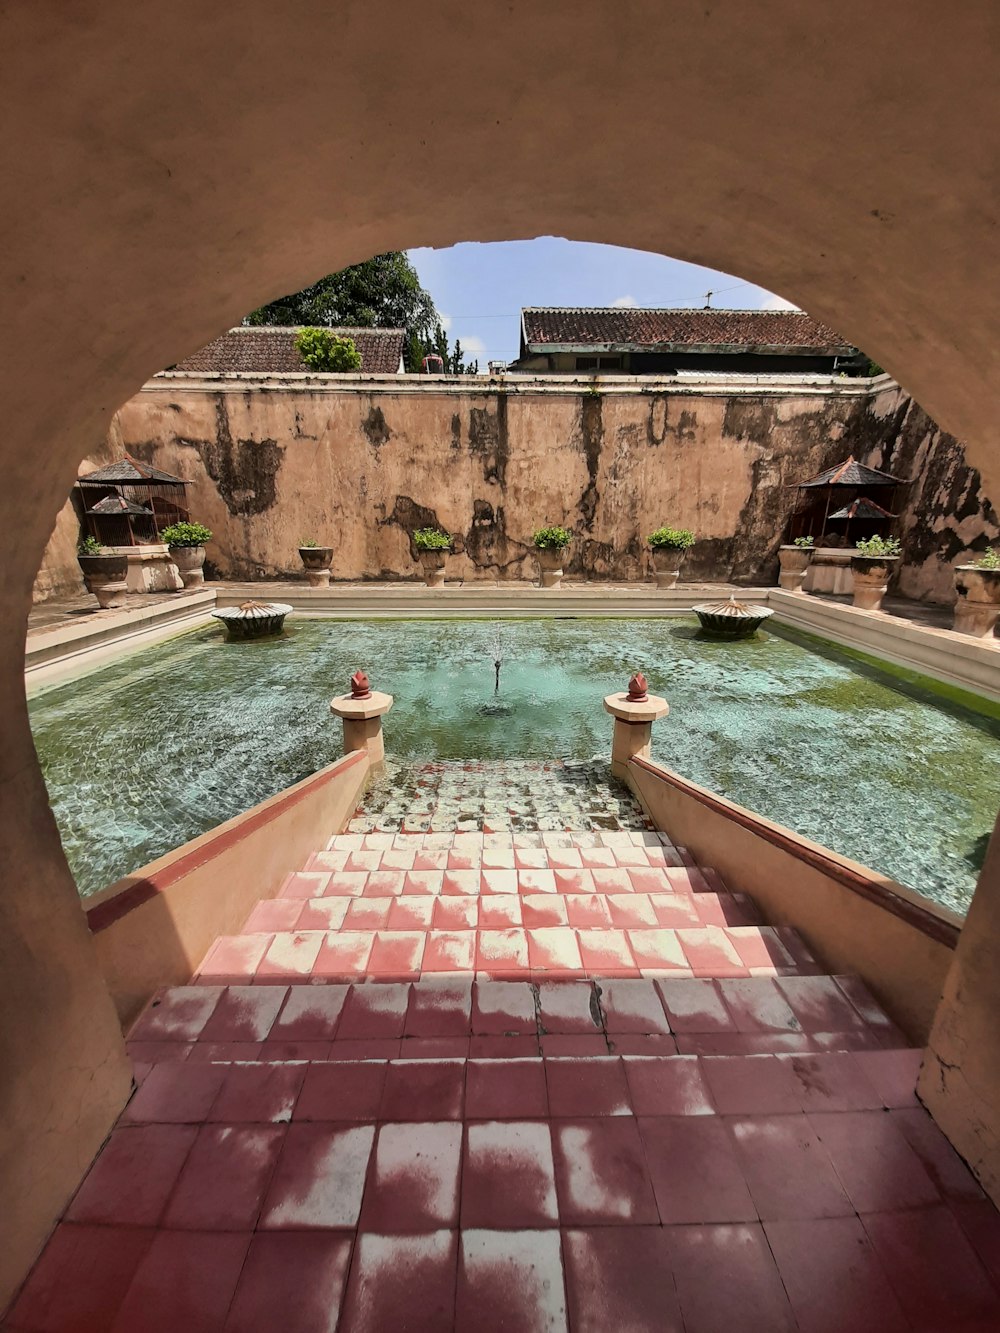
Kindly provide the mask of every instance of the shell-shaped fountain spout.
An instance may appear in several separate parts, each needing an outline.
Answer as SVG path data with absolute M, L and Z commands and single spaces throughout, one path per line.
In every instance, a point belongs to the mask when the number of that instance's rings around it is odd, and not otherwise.
M 696 605 L 692 608 L 697 615 L 704 631 L 722 638 L 743 638 L 752 636 L 764 621 L 774 613 L 771 609 L 758 605 L 751 605 L 738 601 L 733 594 L 727 600 L 717 603 Z
M 249 600 L 235 607 L 225 607 L 211 612 L 213 617 L 224 624 L 228 638 L 243 640 L 262 638 L 282 633 L 285 616 L 293 610 L 290 604 L 267 603 L 256 600 Z

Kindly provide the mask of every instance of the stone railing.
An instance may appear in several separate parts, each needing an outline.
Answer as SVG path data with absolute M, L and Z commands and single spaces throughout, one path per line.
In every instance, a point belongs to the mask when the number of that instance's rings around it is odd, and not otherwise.
M 87 919 L 107 982 L 124 1027 L 131 1021 L 158 987 L 187 983 L 217 936 L 237 932 L 257 901 L 276 896 L 286 875 L 302 867 L 310 854 L 324 846 L 329 837 L 341 831 L 354 810 L 368 778 L 370 763 L 366 749 L 356 749 L 328 766 L 111 885 L 85 902 Z

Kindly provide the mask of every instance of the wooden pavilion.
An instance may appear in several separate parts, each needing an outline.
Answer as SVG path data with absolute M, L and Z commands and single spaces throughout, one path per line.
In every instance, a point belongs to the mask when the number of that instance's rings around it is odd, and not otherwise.
M 159 543 L 161 530 L 172 523 L 189 519 L 184 503 L 187 481 L 126 455 L 123 459 L 79 477 L 77 484 L 81 498 L 85 530 L 107 547 L 141 546 Z

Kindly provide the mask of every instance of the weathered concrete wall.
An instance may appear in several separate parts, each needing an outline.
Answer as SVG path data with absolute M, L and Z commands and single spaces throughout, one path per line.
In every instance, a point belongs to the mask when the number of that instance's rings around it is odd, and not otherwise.
M 958 442 L 938 429 L 897 384 L 804 379 L 781 385 L 709 382 L 684 387 L 671 380 L 609 382 L 597 392 L 546 377 L 503 384 L 483 377 L 461 383 L 315 377 L 226 380 L 177 375 L 153 380 L 117 412 L 100 462 L 127 452 L 189 479 L 190 512 L 213 528 L 209 570 L 222 577 L 265 579 L 302 573 L 296 547 L 309 538 L 335 547 L 334 576 L 341 579 L 419 578 L 409 533 L 433 523 L 455 532 L 457 553 L 448 563 L 449 578 L 529 579 L 536 575 L 530 539 L 535 527 L 562 522 L 576 533 L 567 568 L 577 578 L 636 580 L 650 575 L 645 535 L 664 522 L 692 528 L 699 540 L 687 559 L 685 578 L 773 583 L 777 548 L 797 497 L 794 484 L 851 454 L 873 465 L 916 480 L 899 494 L 906 551 L 899 587 L 907 595 L 945 602 L 954 600 L 950 562 L 998 535 L 997 518 Z M 75 516 L 69 504 L 60 516 L 36 585 L 36 597 L 79 589 Z
M 692 528 L 699 539 L 686 564 L 688 576 L 751 582 L 772 579 L 777 545 L 795 499 L 793 483 L 853 452 L 866 453 L 885 447 L 896 417 L 873 411 L 870 396 L 855 386 L 820 390 L 804 383 L 785 390 L 679 389 L 675 382 L 595 393 L 539 380 L 505 388 L 485 380 L 459 385 L 412 384 L 404 389 L 378 382 L 365 390 L 322 383 L 211 384 L 179 377 L 153 381 L 118 411 L 115 427 L 124 449 L 190 480 L 190 510 L 216 532 L 209 557 L 219 575 L 255 579 L 300 572 L 297 544 L 308 537 L 335 546 L 334 576 L 348 579 L 417 577 L 409 535 L 414 527 L 436 523 L 458 535 L 459 553 L 449 563 L 449 577 L 532 578 L 531 535 L 536 526 L 562 522 L 576 533 L 568 566 L 570 574 L 598 579 L 643 579 L 650 568 L 644 537 L 663 522 Z
M 1000 935 L 1000 835 L 995 827 L 963 930 L 946 980 L 918 1086 L 920 1096 L 948 1138 L 970 1166 L 993 1201 L 1000 1207 L 1000 1042 L 997 1029 L 997 1014 L 1000 1007 L 1000 970 L 997 966 L 997 940 Z
M 898 389 L 882 391 L 876 398 L 876 409 L 894 417 L 897 427 L 883 433 L 882 440 L 861 461 L 911 481 L 899 492 L 897 501 L 904 552 L 897 588 L 904 595 L 937 603 L 952 604 L 956 599 L 952 568 L 1000 541 L 1000 519 L 990 499 L 984 493 L 980 473 L 967 464 L 963 444 L 937 426 L 918 404 Z

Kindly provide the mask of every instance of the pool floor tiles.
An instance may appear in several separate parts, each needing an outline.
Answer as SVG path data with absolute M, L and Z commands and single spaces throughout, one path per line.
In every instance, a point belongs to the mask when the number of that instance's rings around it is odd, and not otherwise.
M 609 775 L 607 758 L 588 761 L 461 760 L 426 763 L 402 763 L 390 760 L 384 775 L 371 786 L 348 826 L 348 832 L 489 832 L 562 831 L 566 829 L 643 830 L 652 827 L 630 789 Z
M 764 927 L 752 903 L 653 830 L 616 830 L 514 834 L 373 831 L 338 836 L 251 914 L 244 933 L 216 943 L 192 983 L 157 993 L 128 1034 L 137 1088 L 1 1327 L 11 1333 L 448 1333 L 645 1333 L 877 1333 L 1000 1329 L 1000 1217 L 915 1096 L 920 1057 L 858 978 L 826 975 L 795 932 Z M 580 957 L 535 952 L 548 931 L 574 938 Z M 661 933 L 680 954 L 642 952 Z M 498 940 L 517 937 L 518 951 L 498 954 Z M 401 934 L 419 942 L 395 953 Z

